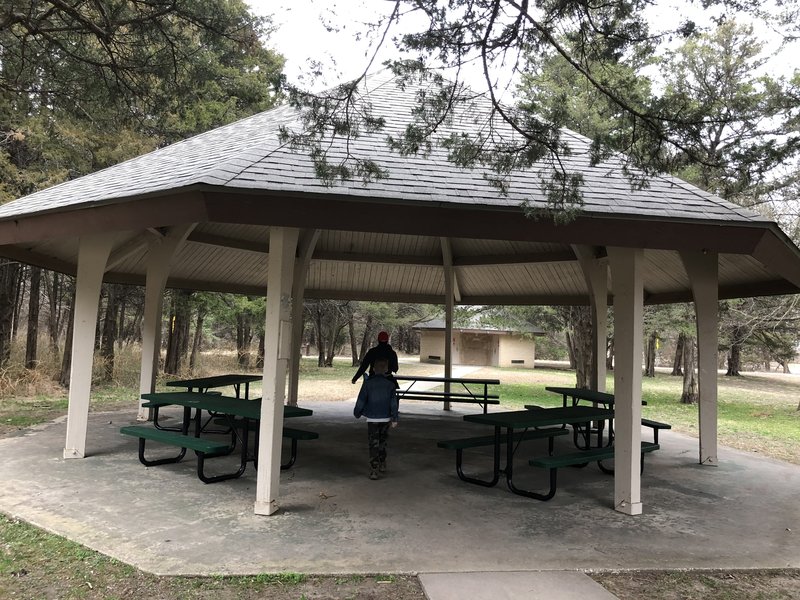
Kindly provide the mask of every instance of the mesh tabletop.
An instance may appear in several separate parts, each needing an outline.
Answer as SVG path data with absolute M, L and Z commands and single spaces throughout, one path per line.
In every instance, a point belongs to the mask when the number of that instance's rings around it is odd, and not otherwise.
M 614 414 L 613 410 L 584 406 L 569 406 L 564 407 L 541 409 L 466 415 L 464 417 L 465 421 L 503 427 L 518 428 L 535 427 L 601 420 L 613 418 Z
M 166 383 L 167 386 L 174 387 L 199 388 L 209 388 L 222 387 L 232 385 L 236 385 L 258 381 L 262 379 L 261 375 L 224 374 L 220 375 L 191 379 L 171 381 Z
M 231 415 L 253 419 L 259 419 L 261 415 L 261 400 L 249 400 L 227 396 L 223 396 L 188 392 L 168 392 L 162 393 L 142 394 L 143 399 L 167 405 L 169 404 L 201 409 L 212 412 Z M 313 415 L 313 411 L 305 408 L 293 406 L 284 406 L 284 418 Z
M 548 391 L 578 399 L 611 405 L 614 403 L 614 395 L 612 394 L 579 388 L 557 387 L 548 387 L 544 388 Z

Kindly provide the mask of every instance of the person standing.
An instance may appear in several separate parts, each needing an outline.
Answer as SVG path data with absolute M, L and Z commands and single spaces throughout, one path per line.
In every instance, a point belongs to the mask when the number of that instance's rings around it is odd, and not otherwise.
M 389 343 L 389 334 L 385 331 L 381 331 L 378 335 L 378 344 L 367 351 L 360 364 L 359 368 L 350 383 L 355 384 L 362 375 L 367 371 L 370 376 L 375 373 L 374 364 L 378 359 L 385 359 L 388 364 L 387 374 L 391 377 L 391 374 L 398 372 L 398 356 Z
M 387 444 L 389 429 L 397 426 L 399 403 L 396 392 L 395 383 L 388 375 L 389 364 L 385 358 L 379 358 L 373 363 L 374 373 L 363 382 L 354 409 L 354 417 L 359 418 L 363 415 L 367 420 L 369 452 L 369 479 L 374 480 L 378 479 L 380 473 L 386 473 Z

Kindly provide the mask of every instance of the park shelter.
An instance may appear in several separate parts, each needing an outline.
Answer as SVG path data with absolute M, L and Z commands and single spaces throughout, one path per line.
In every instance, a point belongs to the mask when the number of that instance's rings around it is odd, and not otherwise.
M 447 338 L 447 323 L 445 319 L 435 319 L 418 324 L 412 328 L 419 333 L 420 349 L 420 362 L 439 364 L 444 364 L 447 340 L 450 340 L 451 363 L 457 365 L 527 368 L 534 369 L 536 348 L 534 335 L 543 335 L 543 331 L 529 327 L 514 329 L 487 326 L 480 323 L 473 323 L 463 326 L 451 326 L 451 336 Z
M 144 285 L 146 292 L 140 390 L 153 391 L 158 355 L 162 296 L 165 287 L 267 295 L 264 376 L 255 512 L 270 515 L 279 508 L 280 442 L 287 378 L 289 402 L 296 394 L 301 319 L 292 316 L 305 297 L 445 304 L 449 330 L 454 304 L 585 304 L 593 307 L 596 345 L 605 349 L 607 305 L 613 304 L 615 319 L 616 464 L 613 506 L 625 514 L 639 514 L 642 509 L 639 462 L 643 304 L 694 301 L 698 320 L 699 362 L 699 463 L 717 464 L 716 400 L 717 308 L 719 299 L 800 292 L 800 251 L 774 222 L 669 176 L 651 177 L 646 187 L 632 187 L 618 156 L 593 165 L 589 140 L 564 129 L 561 140 L 571 148 L 563 163 L 583 176 L 583 210 L 567 224 L 526 217 L 521 205 L 540 206 L 545 202 L 541 177 L 553 171 L 550 163 L 512 174 L 505 195 L 490 183 L 482 169 L 457 169 L 447 159 L 446 150 L 434 142 L 430 154 L 402 155 L 388 149 L 386 135 L 399 134 L 411 119 L 417 98 L 430 84 L 402 82 L 385 73 L 365 78 L 354 95 L 359 107 L 386 121 L 381 132 L 362 131 L 358 138 L 326 140 L 330 161 L 372 158 L 388 170 L 386 177 L 367 185 L 360 181 L 340 181 L 328 186 L 318 178 L 308 154 L 280 143 L 280 128 L 303 129 L 300 111 L 287 104 L 89 175 L 32 194 L 0 207 L 0 256 L 76 275 L 76 301 L 65 458 L 85 457 L 94 337 L 101 281 Z M 457 107 L 453 118 L 435 130 L 438 137 L 493 128 L 495 140 L 514 133 L 491 120 L 489 99 L 477 96 Z M 603 360 L 595 366 L 594 385 L 602 391 L 605 379 Z

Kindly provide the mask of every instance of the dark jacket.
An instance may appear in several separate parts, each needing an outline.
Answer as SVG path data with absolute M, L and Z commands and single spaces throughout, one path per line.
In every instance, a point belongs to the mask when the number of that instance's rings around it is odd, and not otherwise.
M 357 419 L 362 416 L 377 419 L 389 418 L 393 421 L 397 421 L 399 405 L 394 381 L 385 375 L 373 374 L 363 383 L 358 396 L 354 410 L 354 415 Z
M 389 369 L 390 373 L 396 373 L 398 370 L 398 358 L 396 353 L 388 342 L 379 342 L 378 345 L 368 350 L 363 359 L 356 373 L 352 379 L 353 384 L 368 370 L 370 376 L 374 374 L 373 366 L 375 361 L 382 358 L 387 360 L 389 364 Z

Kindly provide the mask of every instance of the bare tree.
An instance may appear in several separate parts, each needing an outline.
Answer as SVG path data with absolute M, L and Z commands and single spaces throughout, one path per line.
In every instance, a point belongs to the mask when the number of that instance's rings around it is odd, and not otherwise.
M 32 266 L 30 269 L 30 278 L 28 312 L 26 341 L 25 364 L 25 368 L 30 369 L 36 368 L 37 363 L 37 359 L 39 324 L 41 279 L 42 271 L 39 267 Z
M 684 342 L 683 349 L 683 360 L 684 368 L 683 389 L 680 401 L 685 404 L 692 404 L 697 403 L 699 397 L 696 370 L 696 341 L 694 337 L 687 335 Z

